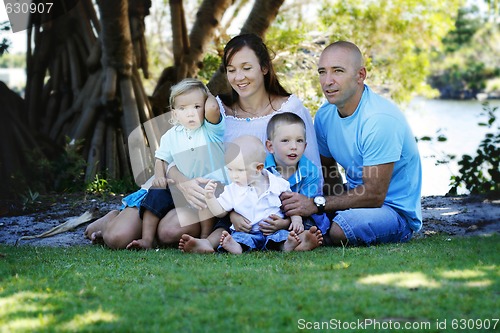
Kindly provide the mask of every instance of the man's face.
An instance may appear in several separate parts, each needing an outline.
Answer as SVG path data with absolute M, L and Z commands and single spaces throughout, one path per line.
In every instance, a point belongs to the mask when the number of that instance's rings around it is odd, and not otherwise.
M 320 82 L 323 92 L 329 103 L 334 104 L 340 109 L 342 109 L 351 102 L 359 87 L 363 83 L 364 77 L 360 74 L 361 66 L 356 64 L 353 56 L 348 50 L 341 48 L 332 48 L 324 51 L 320 57 L 318 65 L 318 70 Z

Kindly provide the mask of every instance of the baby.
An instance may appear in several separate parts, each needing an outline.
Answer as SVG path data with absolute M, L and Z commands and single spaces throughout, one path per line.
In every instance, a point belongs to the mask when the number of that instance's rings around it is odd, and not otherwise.
M 290 185 L 285 179 L 276 176 L 264 169 L 264 162 L 266 158 L 266 152 L 263 144 L 257 137 L 246 135 L 236 139 L 226 147 L 225 158 L 231 184 L 225 186 L 221 195 L 217 199 L 214 194 L 216 186 L 213 181 L 208 182 L 205 188 L 205 197 L 208 208 L 216 217 L 222 217 L 232 210 L 242 215 L 251 222 L 252 228 L 250 232 L 235 231 L 232 225 L 230 235 L 226 230 L 221 235 L 219 250 L 223 249 L 230 253 L 239 254 L 245 251 L 258 250 L 275 250 L 292 251 L 299 243 L 298 236 L 291 236 L 288 230 L 279 230 L 267 236 L 259 230 L 259 223 L 272 214 L 283 216 L 280 209 L 281 203 L 279 196 L 286 191 L 290 191 Z M 292 216 L 289 230 L 294 230 L 294 235 L 300 233 L 304 230 L 301 216 Z

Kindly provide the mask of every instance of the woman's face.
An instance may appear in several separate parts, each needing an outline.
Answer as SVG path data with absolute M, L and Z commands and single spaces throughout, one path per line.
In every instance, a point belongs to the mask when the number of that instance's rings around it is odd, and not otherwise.
M 267 69 L 260 67 L 259 60 L 253 50 L 246 46 L 234 54 L 232 58 L 226 67 L 226 72 L 228 80 L 233 89 L 237 92 L 240 97 L 247 97 L 252 95 L 261 89 L 265 89 L 264 82 L 264 75 L 267 74 Z

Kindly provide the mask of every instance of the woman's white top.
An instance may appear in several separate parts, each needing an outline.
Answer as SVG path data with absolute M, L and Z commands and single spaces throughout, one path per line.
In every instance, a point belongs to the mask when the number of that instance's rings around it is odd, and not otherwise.
M 321 172 L 321 166 L 317 141 L 312 119 L 309 111 L 297 97 L 293 94 L 289 96 L 287 101 L 283 103 L 279 109 L 268 115 L 254 118 L 238 118 L 231 115 L 227 115 L 225 111 L 224 105 L 217 95 L 216 99 L 219 104 L 220 111 L 226 122 L 224 137 L 224 142 L 230 142 L 243 135 L 253 135 L 261 139 L 264 145 L 267 139 L 267 132 L 266 134 L 267 125 L 272 116 L 278 113 L 289 112 L 295 113 L 302 118 L 306 126 L 306 138 L 307 144 L 304 155 L 315 164 L 316 164 Z

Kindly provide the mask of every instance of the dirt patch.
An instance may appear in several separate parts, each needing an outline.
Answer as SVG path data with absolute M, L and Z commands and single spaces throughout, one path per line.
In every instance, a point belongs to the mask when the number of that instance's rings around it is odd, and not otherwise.
M 18 203 L 2 201 L 0 203 L 0 244 L 14 245 L 19 238 L 23 236 L 37 235 L 61 224 L 69 219 L 78 217 L 87 211 L 92 211 L 96 219 L 110 210 L 120 208 L 122 196 L 88 197 L 82 194 L 68 194 L 43 196 L 37 201 L 32 202 L 23 208 Z M 463 236 L 500 233 L 500 200 L 488 200 L 481 197 L 463 196 L 455 197 L 432 196 L 422 198 L 424 225 L 422 231 L 415 237 L 423 237 L 441 234 Z M 84 229 L 92 220 L 69 231 L 50 237 L 19 241 L 19 245 L 46 246 L 64 247 L 78 245 L 91 246 L 90 241 L 83 236 Z
M 17 202 L 0 201 L 0 244 L 14 245 L 19 238 L 25 236 L 38 235 L 59 225 L 70 219 L 78 217 L 88 211 L 93 213 L 94 218 L 87 222 L 69 231 L 46 238 L 40 238 L 29 240 L 20 240 L 17 245 L 51 246 L 60 247 L 64 247 L 76 245 L 91 245 L 90 241 L 84 237 L 83 233 L 86 227 L 89 223 L 113 209 L 118 209 L 121 205 L 122 196 L 109 195 L 104 197 L 96 196 L 87 196 L 84 194 L 69 194 L 63 195 L 56 194 L 39 197 L 40 198 L 24 206 Z
M 491 200 L 476 196 L 460 196 L 454 197 L 436 196 L 422 197 L 422 211 L 424 222 L 424 226 L 420 235 L 430 235 L 440 233 L 463 236 L 496 233 L 500 232 L 500 200 Z

